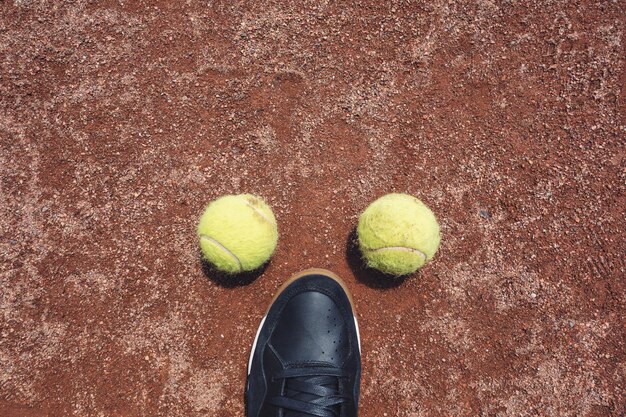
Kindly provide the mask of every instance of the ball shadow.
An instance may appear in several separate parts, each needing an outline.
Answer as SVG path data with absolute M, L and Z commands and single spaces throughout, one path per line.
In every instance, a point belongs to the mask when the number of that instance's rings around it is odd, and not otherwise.
M 358 246 L 357 231 L 355 226 L 348 236 L 346 243 L 346 258 L 349 266 L 357 280 L 371 288 L 378 289 L 386 289 L 398 287 L 405 281 L 408 275 L 398 277 L 384 273 L 372 268 L 367 267 L 362 258 L 361 252 Z
M 249 285 L 262 275 L 268 267 L 271 261 L 269 261 L 257 269 L 253 271 L 236 274 L 230 274 L 217 270 L 214 266 L 204 259 L 201 252 L 199 250 L 199 258 L 202 271 L 206 278 L 212 281 L 216 284 L 224 288 L 234 288 Z

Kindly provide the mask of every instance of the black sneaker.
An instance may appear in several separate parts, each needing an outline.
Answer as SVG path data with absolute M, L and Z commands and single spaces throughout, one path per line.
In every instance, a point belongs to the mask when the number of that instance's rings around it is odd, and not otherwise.
M 330 417 L 357 417 L 360 383 L 360 343 L 357 323 L 351 298 L 340 278 L 329 271 L 321 269 L 310 269 L 298 273 L 282 286 L 261 323 L 253 345 L 249 363 L 246 395 L 247 417 L 300 417 L 307 416 Z

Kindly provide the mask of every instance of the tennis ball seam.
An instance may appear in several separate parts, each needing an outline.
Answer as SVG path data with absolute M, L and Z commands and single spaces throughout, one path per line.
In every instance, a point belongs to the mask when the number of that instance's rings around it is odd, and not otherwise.
M 244 203 L 254 211 L 260 215 L 266 222 L 275 227 L 277 226 L 275 222 L 264 214 L 261 210 L 258 209 L 247 201 Z
M 215 239 L 205 234 L 201 234 L 200 239 L 210 240 L 209 241 L 217 246 L 221 249 L 232 258 L 235 260 L 238 266 L 240 273 L 243 269 L 243 266 L 241 262 L 237 256 L 231 251 L 218 241 Z
M 424 261 L 428 261 L 428 256 L 423 252 L 417 249 L 409 247 L 399 246 L 386 246 L 388 247 L 384 247 L 373 249 L 364 248 L 363 250 L 366 252 L 372 253 L 376 253 L 388 250 L 398 250 L 413 253 L 418 255 L 424 259 Z

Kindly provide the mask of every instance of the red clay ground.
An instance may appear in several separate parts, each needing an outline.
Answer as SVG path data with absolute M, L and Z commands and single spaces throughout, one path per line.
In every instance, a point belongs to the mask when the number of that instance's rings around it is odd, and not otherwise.
M 621 416 L 626 412 L 625 240 L 626 222 L 625 1 L 509 1 L 327 2 L 155 2 L 110 1 L 48 2 L 8 0 L 0 2 L 0 416 L 242 416 L 246 361 L 256 327 L 275 290 L 294 271 L 314 266 L 332 269 L 345 278 L 355 297 L 363 338 L 362 416 Z M 282 234 L 271 265 L 255 280 L 238 287 L 204 275 L 198 254 L 194 227 L 205 203 L 221 194 L 243 192 L 259 193 L 274 207 Z M 377 196 L 394 191 L 413 193 L 433 208 L 442 225 L 443 245 L 431 264 L 399 285 L 387 285 L 361 266 L 349 239 L 359 213 Z

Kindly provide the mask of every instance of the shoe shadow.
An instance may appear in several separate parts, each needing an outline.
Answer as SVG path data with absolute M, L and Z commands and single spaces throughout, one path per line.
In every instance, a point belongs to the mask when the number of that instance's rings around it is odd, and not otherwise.
M 198 253 L 202 271 L 206 278 L 212 281 L 216 284 L 224 288 L 234 288 L 249 285 L 262 275 L 268 267 L 271 261 L 269 261 L 257 269 L 253 271 L 236 274 L 230 274 L 217 270 L 214 266 L 204 259 L 200 250 Z
M 371 288 L 378 289 L 388 289 L 398 287 L 405 281 L 408 276 L 402 276 L 398 277 L 383 273 L 375 269 L 367 267 L 362 258 L 362 255 L 358 245 L 357 231 L 355 226 L 348 236 L 346 243 L 346 258 L 349 266 L 357 280 Z

